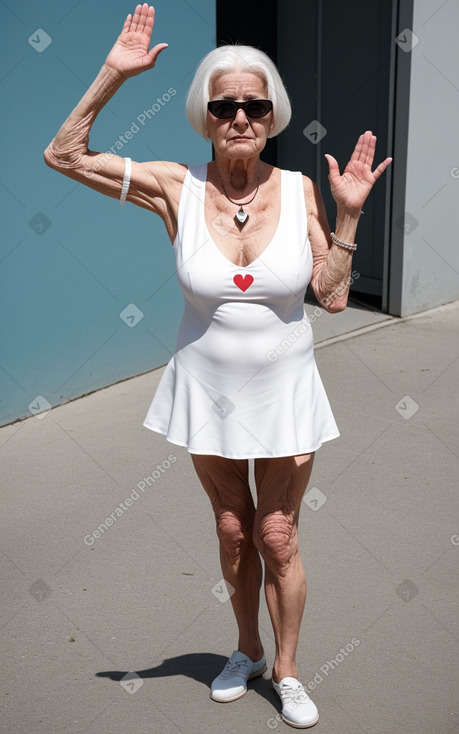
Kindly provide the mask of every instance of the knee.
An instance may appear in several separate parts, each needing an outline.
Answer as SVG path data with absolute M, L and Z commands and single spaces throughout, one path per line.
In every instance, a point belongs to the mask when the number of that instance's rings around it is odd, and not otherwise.
M 248 547 L 252 544 L 253 522 L 250 516 L 243 517 L 234 511 L 226 509 L 219 512 L 216 521 L 217 535 L 226 553 L 231 561 L 235 562 L 244 554 Z
M 298 552 L 298 547 L 296 526 L 291 516 L 287 515 L 280 511 L 265 515 L 255 528 L 254 537 L 254 542 L 261 555 L 269 567 L 274 570 L 280 575 L 285 575 L 293 559 Z

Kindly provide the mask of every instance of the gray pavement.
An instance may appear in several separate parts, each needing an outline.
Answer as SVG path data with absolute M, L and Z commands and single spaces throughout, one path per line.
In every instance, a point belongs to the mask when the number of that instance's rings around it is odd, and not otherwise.
M 0 725 L 2 733 L 156 734 L 294 731 L 278 719 L 279 702 L 269 683 L 274 639 L 264 601 L 259 613 L 269 672 L 249 686 L 248 695 L 226 706 L 210 701 L 207 688 L 235 647 L 236 633 L 230 604 L 223 590 L 210 505 L 195 476 L 188 453 L 141 425 L 162 370 L 156 370 L 0 430 L 2 497 L 0 556 L 2 568 L 1 618 L 3 704 Z M 317 362 L 342 435 L 318 450 L 312 479 L 304 500 L 300 522 L 300 545 L 308 581 L 308 595 L 298 654 L 300 676 L 321 712 L 316 734 L 451 734 L 459 731 L 457 577 L 459 550 L 458 476 L 458 341 L 459 306 L 457 302 L 403 321 L 354 307 L 339 315 L 321 314 L 314 323 Z

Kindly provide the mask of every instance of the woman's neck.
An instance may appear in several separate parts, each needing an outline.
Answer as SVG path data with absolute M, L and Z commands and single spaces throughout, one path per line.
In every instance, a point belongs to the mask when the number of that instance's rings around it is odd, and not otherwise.
M 223 183 L 226 189 L 230 189 L 237 192 L 241 192 L 254 189 L 259 184 L 260 180 L 262 163 L 259 157 L 257 156 L 252 158 L 242 159 L 216 158 L 213 164 L 215 167 L 217 175 Z

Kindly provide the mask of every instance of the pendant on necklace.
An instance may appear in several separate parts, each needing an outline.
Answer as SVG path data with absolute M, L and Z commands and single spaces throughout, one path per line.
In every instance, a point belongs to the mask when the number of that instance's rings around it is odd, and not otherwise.
M 248 218 L 248 214 L 243 210 L 242 206 L 242 204 L 240 208 L 237 212 L 235 216 L 240 224 L 245 224 L 245 223 Z

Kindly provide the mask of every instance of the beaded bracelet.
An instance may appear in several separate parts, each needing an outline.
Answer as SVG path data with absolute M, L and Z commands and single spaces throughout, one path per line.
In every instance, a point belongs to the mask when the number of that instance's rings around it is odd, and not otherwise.
M 129 190 L 131 174 L 131 158 L 127 157 L 125 159 L 125 171 L 123 180 L 122 185 L 120 197 L 120 204 L 123 205 L 125 204 L 128 191 Z
M 351 251 L 355 251 L 357 248 L 357 244 L 353 244 L 347 243 L 341 240 L 336 236 L 334 232 L 332 232 L 331 235 L 332 242 L 337 245 L 343 248 Z

